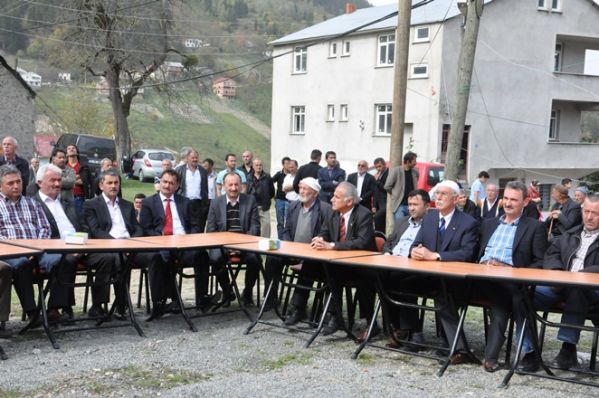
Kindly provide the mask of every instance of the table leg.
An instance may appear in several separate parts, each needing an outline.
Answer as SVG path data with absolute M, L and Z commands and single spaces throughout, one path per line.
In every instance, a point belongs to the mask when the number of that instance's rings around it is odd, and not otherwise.
M 332 294 L 330 291 L 329 293 L 325 293 L 326 300 L 325 301 L 325 305 L 317 328 L 315 332 L 314 332 L 306 343 L 304 347 L 308 348 L 320 333 L 322 330 L 324 326 L 324 321 L 326 317 L 327 312 L 330 306 L 331 298 L 332 300 Z
M 172 267 L 169 267 L 169 279 L 173 284 L 174 290 L 176 294 L 177 300 L 181 314 L 185 321 L 188 325 L 191 331 L 196 332 L 198 331 L 194 324 L 189 317 L 185 309 L 179 286 L 176 281 L 176 273 L 173 274 Z M 196 301 L 196 307 L 198 304 Z
M 357 359 L 360 353 L 365 347 L 368 343 L 371 333 L 381 308 L 381 299 L 379 298 L 376 305 L 374 314 L 369 326 L 366 338 L 359 346 L 356 350 L 352 356 L 352 359 Z
M 0 348 L 0 360 L 7 360 L 8 358 L 5 352 L 2 347 L 1 345 Z
M 226 266 L 231 279 L 231 284 L 234 293 L 239 304 L 240 308 L 245 314 L 252 323 L 255 319 L 244 304 L 236 281 L 237 275 L 232 269 L 232 265 L 229 261 Z

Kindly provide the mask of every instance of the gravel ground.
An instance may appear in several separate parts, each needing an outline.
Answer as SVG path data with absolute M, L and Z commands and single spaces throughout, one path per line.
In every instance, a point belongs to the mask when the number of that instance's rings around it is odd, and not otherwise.
M 329 337 L 319 337 L 308 350 L 303 348 L 307 335 L 260 325 L 249 335 L 242 334 L 249 323 L 241 311 L 194 319 L 199 332 L 191 333 L 179 315 L 169 315 L 158 321 L 145 323 L 143 309 L 136 312 L 147 337 L 141 339 L 132 327 L 57 334 L 61 349 L 53 349 L 41 331 L 0 340 L 10 359 L 0 363 L 0 397 L 102 397 L 106 396 L 143 397 L 151 396 L 174 397 L 202 397 L 219 395 L 229 397 L 280 397 L 283 393 L 300 394 L 304 397 L 393 396 L 509 397 L 566 396 L 599 396 L 599 389 L 530 377 L 514 376 L 508 389 L 498 389 L 506 370 L 489 375 L 478 365 L 451 366 L 441 379 L 435 375 L 439 365 L 434 361 L 371 348 L 367 348 L 357 360 L 350 359 L 356 345 L 339 334 Z M 480 311 L 472 310 L 467 319 L 466 330 L 476 353 L 480 355 L 483 349 Z M 552 332 L 547 339 L 545 358 L 553 358 L 559 347 Z M 16 332 L 22 323 L 12 318 L 8 328 Z M 428 322 L 428 335 L 433 336 L 432 322 Z M 583 343 L 586 353 L 589 344 L 588 337 Z

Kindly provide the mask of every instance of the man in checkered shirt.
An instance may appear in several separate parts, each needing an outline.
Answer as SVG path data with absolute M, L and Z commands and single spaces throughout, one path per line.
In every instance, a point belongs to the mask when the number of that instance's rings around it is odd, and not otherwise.
M 20 173 L 14 166 L 4 165 L 0 167 L 0 239 L 4 240 L 19 239 L 50 239 L 50 225 L 40 204 L 34 199 L 22 195 L 23 182 Z M 33 275 L 32 270 L 36 260 L 42 270 L 49 271 L 60 262 L 61 256 L 57 254 L 49 254 L 45 253 L 38 257 L 22 257 L 4 260 L 12 269 L 14 286 L 23 308 L 30 320 L 38 321 L 39 317 L 39 311 L 34 299 L 32 279 Z M 68 303 L 67 289 L 51 289 L 51 295 L 48 308 L 55 308 L 66 307 Z

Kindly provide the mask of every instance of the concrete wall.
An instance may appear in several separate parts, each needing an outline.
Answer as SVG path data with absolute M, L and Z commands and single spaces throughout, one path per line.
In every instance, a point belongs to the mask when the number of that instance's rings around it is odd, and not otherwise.
M 31 95 L 15 77 L 0 64 L 0 138 L 10 135 L 16 138 L 19 144 L 18 152 L 19 156 L 29 159 L 33 153 L 33 135 L 35 131 L 34 120 L 34 108 Z

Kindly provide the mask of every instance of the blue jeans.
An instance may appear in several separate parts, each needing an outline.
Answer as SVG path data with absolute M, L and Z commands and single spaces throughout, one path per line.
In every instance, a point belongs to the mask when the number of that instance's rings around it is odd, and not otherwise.
M 599 302 L 599 291 L 585 291 L 582 289 L 566 289 L 560 288 L 557 290 L 548 286 L 537 286 L 535 291 L 534 302 L 535 309 L 543 310 L 550 309 L 554 304 L 566 300 L 566 306 L 561 318 L 561 323 L 576 325 L 583 325 L 586 318 L 588 305 Z M 561 327 L 558 332 L 557 337 L 559 341 L 575 344 L 579 342 L 580 330 L 575 328 Z M 527 327 L 524 339 L 522 350 L 524 354 L 532 352 L 534 348 L 531 335 Z M 568 310 L 570 300 L 575 299 L 579 299 L 581 295 L 585 295 L 587 305 L 579 305 L 580 301 L 577 300 L 574 306 L 578 310 L 574 311 Z M 522 319 L 516 319 L 517 329 L 517 335 L 520 336 L 522 325 Z
M 277 229 L 278 239 L 282 238 L 283 231 L 285 223 L 285 218 L 289 203 L 288 201 L 280 199 L 275 199 L 275 208 L 277 224 Z
M 54 266 L 58 264 L 62 257 L 60 254 L 53 254 L 43 253 L 39 259 L 39 263 L 40 267 L 48 272 L 50 272 Z M 6 262 L 12 269 L 17 269 L 29 262 L 29 259 L 26 257 L 18 257 L 20 258 L 6 259 L 2 261 Z
M 406 205 L 400 205 L 397 210 L 393 213 L 394 219 L 394 221 L 396 221 L 402 217 L 407 216 L 409 213 L 408 206 Z
M 85 200 L 85 198 L 81 197 L 74 197 L 74 202 L 77 215 L 81 218 L 83 217 L 83 204 Z

